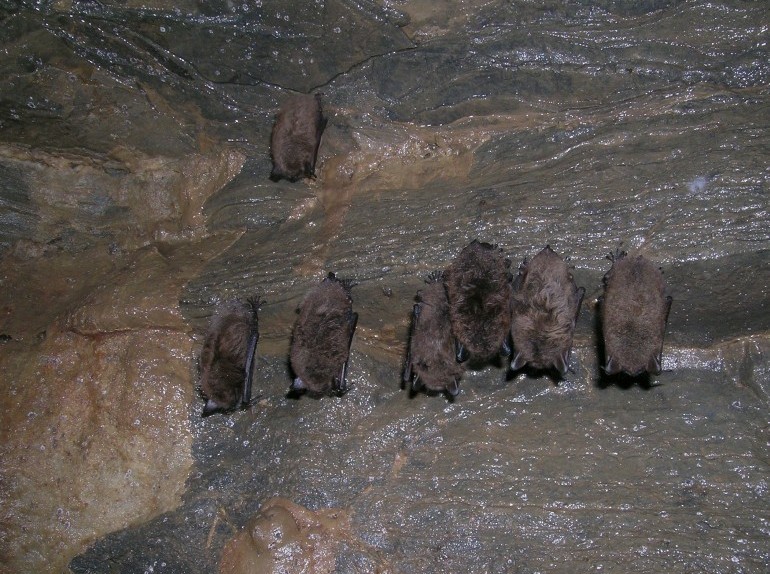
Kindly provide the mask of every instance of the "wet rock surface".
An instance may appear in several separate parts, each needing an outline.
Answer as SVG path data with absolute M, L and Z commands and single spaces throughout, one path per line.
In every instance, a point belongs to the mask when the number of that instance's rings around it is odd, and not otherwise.
M 0 430 L 0 572 L 172 572 L 255 571 L 366 572 L 764 572 L 770 562 L 768 503 L 770 375 L 770 219 L 767 165 L 770 67 L 766 42 L 770 16 L 760 2 L 393 2 L 100 3 L 63 1 L 0 5 L 0 223 L 0 367 L 5 375 Z M 474 238 L 497 243 L 515 263 L 548 244 L 569 260 L 586 296 L 575 330 L 572 372 L 564 380 L 508 374 L 500 365 L 467 372 L 455 402 L 399 388 L 413 297 L 431 271 L 443 268 Z M 611 252 L 620 244 L 660 264 L 674 300 L 663 349 L 663 374 L 648 381 L 613 380 L 600 376 L 595 303 Z M 296 306 L 329 270 L 358 282 L 351 295 L 359 320 L 351 352 L 348 394 L 320 399 L 290 397 L 287 355 Z M 262 397 L 250 410 L 202 419 L 196 389 L 196 355 L 217 302 L 255 293 L 263 297 L 255 394 Z M 313 182 L 270 182 L 269 136 L 274 112 L 295 91 L 321 91 L 328 118 Z M 287 535 L 281 556 L 258 545 L 277 528 Z

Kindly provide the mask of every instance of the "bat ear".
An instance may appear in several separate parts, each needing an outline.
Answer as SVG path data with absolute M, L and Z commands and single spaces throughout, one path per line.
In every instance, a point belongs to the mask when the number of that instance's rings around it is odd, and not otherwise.
M 515 355 L 515 356 L 511 363 L 511 370 L 515 371 L 520 369 L 526 365 L 526 361 L 520 352 Z
M 300 377 L 296 377 L 292 383 L 291 386 L 291 390 L 297 390 L 297 391 L 306 389 L 307 388 L 305 384 Z
M 211 415 L 220 410 L 219 405 L 212 400 L 208 399 L 205 404 L 202 413 L 202 417 L 207 417 Z

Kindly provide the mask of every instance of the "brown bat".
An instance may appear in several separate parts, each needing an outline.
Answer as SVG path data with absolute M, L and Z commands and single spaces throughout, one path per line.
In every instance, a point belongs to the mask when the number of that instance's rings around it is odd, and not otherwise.
M 513 284 L 513 310 L 511 333 L 514 349 L 514 357 L 510 368 L 517 370 L 527 365 L 537 369 L 554 369 L 562 376 L 567 374 L 574 330 L 585 290 L 577 287 L 567 264 L 547 245 L 529 263 L 525 259 Z
M 358 314 L 352 311 L 352 301 L 350 293 L 353 283 L 337 279 L 333 273 L 329 274 L 320 284 L 309 291 L 298 310 L 299 315 L 294 328 L 290 356 L 291 367 L 296 377 L 291 386 L 292 390 L 306 390 L 316 395 L 327 394 L 331 392 L 341 395 L 348 390 L 346 376 L 350 349 L 358 318 Z
M 508 335 L 510 330 L 512 289 L 511 285 L 510 262 L 496 246 L 474 240 L 460 252 L 444 274 L 444 281 L 448 299 L 451 323 L 456 347 L 456 359 L 460 362 L 473 358 L 475 362 L 491 360 L 500 354 L 509 355 Z
M 303 178 L 315 178 L 315 166 L 317 153 L 323 131 L 327 122 L 322 112 L 321 94 L 296 96 L 290 99 L 277 114 L 271 137 L 271 152 L 273 168 L 269 179 L 277 181 L 283 178 L 293 182 Z
M 620 252 L 607 257 L 613 261 L 612 267 L 604 277 L 604 294 L 600 301 L 601 320 L 606 360 L 604 370 L 608 375 L 624 372 L 633 377 L 646 372 L 657 374 L 661 371 L 663 339 L 672 298 L 665 295 L 666 286 L 661 270 L 641 255 L 628 257 L 626 252 Z
M 427 286 L 418 292 L 418 303 L 414 305 L 409 346 L 403 377 L 404 383 L 409 384 L 413 393 L 425 388 L 431 391 L 446 392 L 451 396 L 456 396 L 459 392 L 459 383 L 464 371 L 463 366 L 456 361 L 449 312 L 449 306 L 443 282 L 443 273 L 439 271 L 431 274 L 426 280 Z
M 240 408 L 246 408 L 250 405 L 253 376 L 253 366 L 259 334 L 258 329 L 258 312 L 260 301 L 258 297 L 248 299 L 246 304 L 236 301 L 227 303 L 219 308 L 214 315 L 206 335 L 200 357 L 201 390 L 206 399 L 202 414 L 205 417 L 217 412 L 233 410 L 240 403 Z

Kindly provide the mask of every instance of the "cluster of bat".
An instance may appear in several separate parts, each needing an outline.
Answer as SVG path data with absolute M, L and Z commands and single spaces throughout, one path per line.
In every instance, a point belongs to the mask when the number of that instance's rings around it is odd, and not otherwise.
M 510 262 L 498 247 L 475 240 L 465 247 L 446 270 L 432 273 L 416 296 L 403 378 L 413 391 L 445 392 L 454 397 L 467 364 L 480 366 L 514 354 L 509 366 L 515 371 L 527 367 L 536 371 L 551 370 L 564 377 L 568 370 L 574 330 L 585 290 L 577 287 L 566 262 L 547 245 L 530 261 L 524 260 L 514 280 L 510 272 Z M 623 372 L 633 376 L 660 372 L 664 332 L 671 303 L 661 271 L 642 255 L 629 256 L 623 251 L 610 256 L 612 267 L 604 277 L 604 293 L 599 302 L 605 354 L 604 371 L 609 375 Z M 346 374 L 350 348 L 358 317 L 352 309 L 351 282 L 338 279 L 332 272 L 321 283 L 309 291 L 299 308 L 291 342 L 290 364 L 295 376 L 290 390 L 320 395 L 332 393 L 341 395 L 347 391 Z M 201 357 L 201 389 L 206 399 L 203 415 L 250 405 L 252 374 L 258 336 L 258 298 L 245 303 L 230 303 L 216 312 L 206 336 Z
M 319 286 L 309 293 L 301 309 L 294 335 L 291 356 L 292 367 L 297 375 L 292 385 L 293 390 L 323 393 L 332 390 L 339 393 L 346 392 L 346 372 L 349 349 L 358 316 L 352 312 L 351 283 L 338 280 L 331 273 Z M 258 339 L 258 320 L 259 298 L 253 298 L 244 303 L 231 301 L 216 312 L 207 333 L 200 359 L 201 390 L 205 397 L 204 416 L 242 406 L 250 405 L 254 358 Z M 271 137 L 271 154 L 273 166 L 269 179 L 277 181 L 283 178 L 293 182 L 303 178 L 315 178 L 315 163 L 322 134 L 327 122 L 322 111 L 320 94 L 296 96 L 290 99 L 276 115 Z M 319 341 L 324 352 L 318 353 Z
M 553 370 L 561 376 L 567 374 L 574 330 L 585 290 L 577 287 L 566 262 L 547 246 L 530 261 L 523 261 L 515 280 L 510 273 L 510 262 L 496 246 L 473 240 L 444 271 L 431 273 L 413 308 L 409 345 L 403 379 L 413 393 L 424 389 L 456 396 L 466 364 L 480 366 L 512 354 L 511 369 Z M 661 271 L 640 255 L 632 257 L 620 252 L 612 256 L 613 266 L 604 278 L 605 290 L 600 306 L 605 355 L 604 371 L 609 375 L 624 372 L 632 376 L 660 372 L 663 338 L 670 305 Z M 340 280 L 332 273 L 308 293 L 300 307 L 292 338 L 290 364 L 295 377 L 290 390 L 318 395 L 333 393 L 341 395 L 347 391 L 346 374 L 350 348 L 358 317 L 352 309 L 351 282 Z M 206 400 L 203 415 L 249 406 L 258 334 L 258 297 L 244 302 L 230 302 L 216 312 L 208 330 L 200 358 L 201 390 Z M 313 177 L 318 149 L 326 121 L 322 111 L 320 94 L 293 97 L 277 114 L 271 137 L 272 180 Z
M 350 347 L 359 315 L 353 311 L 350 291 L 354 284 L 337 278 L 332 272 L 321 283 L 309 291 L 298 309 L 298 317 L 293 331 L 290 360 L 295 377 L 290 387 L 292 391 L 323 395 L 331 392 L 341 395 L 347 391 L 346 374 Z M 250 405 L 255 355 L 258 339 L 258 314 L 260 299 L 254 296 L 245 303 L 234 301 L 222 305 L 214 315 L 207 332 L 200 358 L 200 389 L 206 400 L 202 415 L 206 416 L 221 411 L 228 411 L 237 407 L 246 408 Z

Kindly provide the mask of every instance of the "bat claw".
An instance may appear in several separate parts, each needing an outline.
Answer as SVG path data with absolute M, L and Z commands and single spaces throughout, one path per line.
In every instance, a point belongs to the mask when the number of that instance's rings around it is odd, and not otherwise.
M 566 352 L 562 355 L 559 355 L 554 363 L 554 367 L 563 378 L 567 373 L 569 369 L 569 358 Z
M 456 358 L 457 362 L 465 362 L 469 357 L 469 353 L 463 344 L 456 340 L 455 342 Z
M 656 375 L 660 374 L 661 370 L 661 358 L 663 357 L 658 356 L 654 356 L 650 358 L 647 366 L 647 370 L 652 374 Z
M 526 365 L 526 360 L 522 357 L 521 353 L 517 353 L 514 358 L 511 362 L 511 368 L 513 371 L 517 371 Z
M 609 357 L 606 362 L 605 367 L 604 365 L 604 370 L 607 375 L 612 375 L 617 373 L 621 370 L 617 366 L 613 364 L 613 357 Z
M 221 410 L 221 407 L 217 403 L 210 399 L 205 403 L 202 413 L 202 417 L 207 417 Z
M 335 379 L 332 386 L 333 392 L 339 396 L 343 395 L 348 391 L 348 387 L 344 373 L 341 379 Z M 346 370 L 346 364 L 342 371 Z

